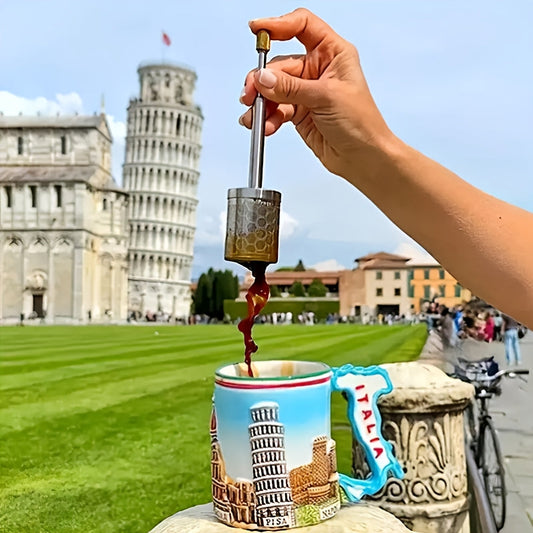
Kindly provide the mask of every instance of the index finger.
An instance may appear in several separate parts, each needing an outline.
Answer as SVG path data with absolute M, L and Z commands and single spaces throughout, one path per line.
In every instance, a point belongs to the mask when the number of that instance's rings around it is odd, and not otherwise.
M 255 19 L 249 22 L 252 32 L 256 33 L 260 30 L 267 30 L 270 34 L 271 39 L 283 41 L 289 40 L 295 37 L 305 46 L 308 51 L 316 48 L 319 44 L 325 40 L 340 38 L 329 25 L 313 13 L 305 8 L 299 8 L 294 11 L 285 15 L 278 17 Z

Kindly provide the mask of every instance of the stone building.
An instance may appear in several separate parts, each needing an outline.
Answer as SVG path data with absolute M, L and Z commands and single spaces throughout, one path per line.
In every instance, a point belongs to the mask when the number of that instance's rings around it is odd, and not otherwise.
M 243 524 L 254 525 L 256 520 L 256 497 L 253 483 L 247 480 L 234 480 L 226 474 L 225 464 L 217 433 L 217 421 L 215 408 L 213 408 L 211 416 L 210 428 L 211 442 L 211 470 L 212 488 L 213 510 L 218 518 L 228 524 Z
M 472 292 L 461 286 L 453 276 L 437 264 L 424 264 L 413 262 L 409 262 L 410 269 L 408 274 L 409 284 L 409 297 L 412 299 L 415 313 L 423 310 L 424 302 L 430 301 L 436 298 L 438 302 L 449 307 L 472 300 Z
M 389 314 L 398 316 L 411 314 L 412 302 L 408 293 L 409 258 L 385 252 L 379 252 L 360 257 L 355 260 L 358 264 L 357 268 L 351 271 L 351 286 L 359 289 L 351 292 L 351 299 L 347 294 L 344 303 L 349 310 L 353 310 L 354 315 L 363 317 L 368 316 L 375 317 L 379 315 L 385 316 Z
M 0 117 L 0 323 L 17 322 L 21 316 L 54 322 L 75 323 L 104 318 L 125 319 L 127 311 L 127 244 L 126 221 L 127 195 L 114 181 L 111 174 L 111 136 L 104 114 L 97 116 L 41 117 L 35 116 Z
M 203 119 L 200 108 L 193 102 L 196 74 L 188 68 L 167 64 L 156 65 L 150 64 L 139 67 L 140 97 L 131 100 L 128 109 L 126 152 L 123 175 L 125 187 L 130 195 L 129 220 L 129 308 L 140 315 L 161 313 L 179 317 L 186 317 L 190 311 L 190 282 L 194 235 L 196 222 L 197 188 L 199 173 L 200 139 Z
M 357 267 L 351 270 L 327 271 L 306 270 L 302 271 L 267 271 L 266 276 L 267 283 L 278 288 L 284 298 L 289 296 L 289 290 L 294 282 L 301 282 L 306 291 L 312 281 L 318 279 L 326 286 L 327 295 L 319 300 L 331 300 L 339 303 L 339 315 L 347 317 L 351 316 L 364 322 L 383 315 L 409 316 L 424 309 L 424 304 L 436 298 L 438 302 L 450 307 L 460 305 L 472 299 L 472 292 L 460 286 L 455 278 L 436 263 L 422 264 L 406 257 L 384 252 L 377 252 L 356 259 Z M 253 281 L 252 275 L 248 272 L 240 289 L 240 300 L 244 299 L 247 291 Z M 271 306 L 275 302 L 276 298 L 271 298 Z
M 310 504 L 319 505 L 327 502 L 336 499 L 338 495 L 338 479 L 336 459 L 336 445 L 334 440 L 330 439 L 326 436 L 322 436 L 314 439 L 313 446 L 312 459 L 311 463 L 295 468 L 290 471 L 290 483 L 295 504 L 300 505 L 308 505 Z

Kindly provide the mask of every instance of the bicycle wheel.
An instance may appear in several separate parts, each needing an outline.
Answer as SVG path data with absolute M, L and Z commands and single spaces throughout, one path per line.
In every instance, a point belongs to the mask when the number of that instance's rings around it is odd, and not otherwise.
M 473 399 L 468 405 L 466 409 L 464 414 L 465 420 L 465 428 L 467 432 L 468 440 L 472 446 L 477 442 L 478 436 L 477 423 L 478 425 L 478 410 L 476 402 L 477 400 Z
M 491 419 L 487 418 L 484 422 L 480 431 L 479 450 L 478 449 L 479 465 L 484 481 L 486 493 L 490 503 L 492 513 L 496 527 L 498 531 L 503 528 L 506 516 L 506 502 L 505 475 L 503 461 L 498 438 Z

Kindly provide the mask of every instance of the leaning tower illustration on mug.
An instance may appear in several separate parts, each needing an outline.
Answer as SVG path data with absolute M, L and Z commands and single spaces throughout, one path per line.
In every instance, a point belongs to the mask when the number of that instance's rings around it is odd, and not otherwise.
M 256 514 L 256 519 L 259 526 L 270 527 L 293 527 L 295 523 L 294 505 L 289 480 L 289 476 L 285 454 L 284 435 L 284 426 L 279 421 L 279 407 L 277 402 L 258 402 L 250 407 L 250 413 L 252 422 L 249 426 L 249 432 L 251 449 L 253 482 L 257 499 Z

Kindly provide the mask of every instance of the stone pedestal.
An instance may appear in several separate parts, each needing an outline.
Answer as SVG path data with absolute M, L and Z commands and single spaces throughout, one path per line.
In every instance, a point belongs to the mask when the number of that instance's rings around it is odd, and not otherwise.
M 383 365 L 389 373 L 394 389 L 392 393 L 381 397 L 378 403 L 382 416 L 382 428 L 384 437 L 392 443 L 396 456 L 406 474 L 402 480 L 390 478 L 384 488 L 371 499 L 398 518 L 407 526 L 421 533 L 469 533 L 467 478 L 463 424 L 463 412 L 475 391 L 471 385 L 449 377 L 435 366 L 413 362 Z M 365 477 L 368 471 L 363 452 L 354 440 L 353 451 L 353 469 L 355 478 Z
M 411 533 L 399 520 L 387 512 L 374 506 L 361 503 L 343 505 L 336 516 L 320 524 L 288 530 L 297 533 Z M 231 527 L 221 523 L 216 518 L 212 509 L 212 504 L 204 504 L 179 512 L 163 521 L 149 532 L 154 533 L 236 533 L 240 531 L 247 531 Z

